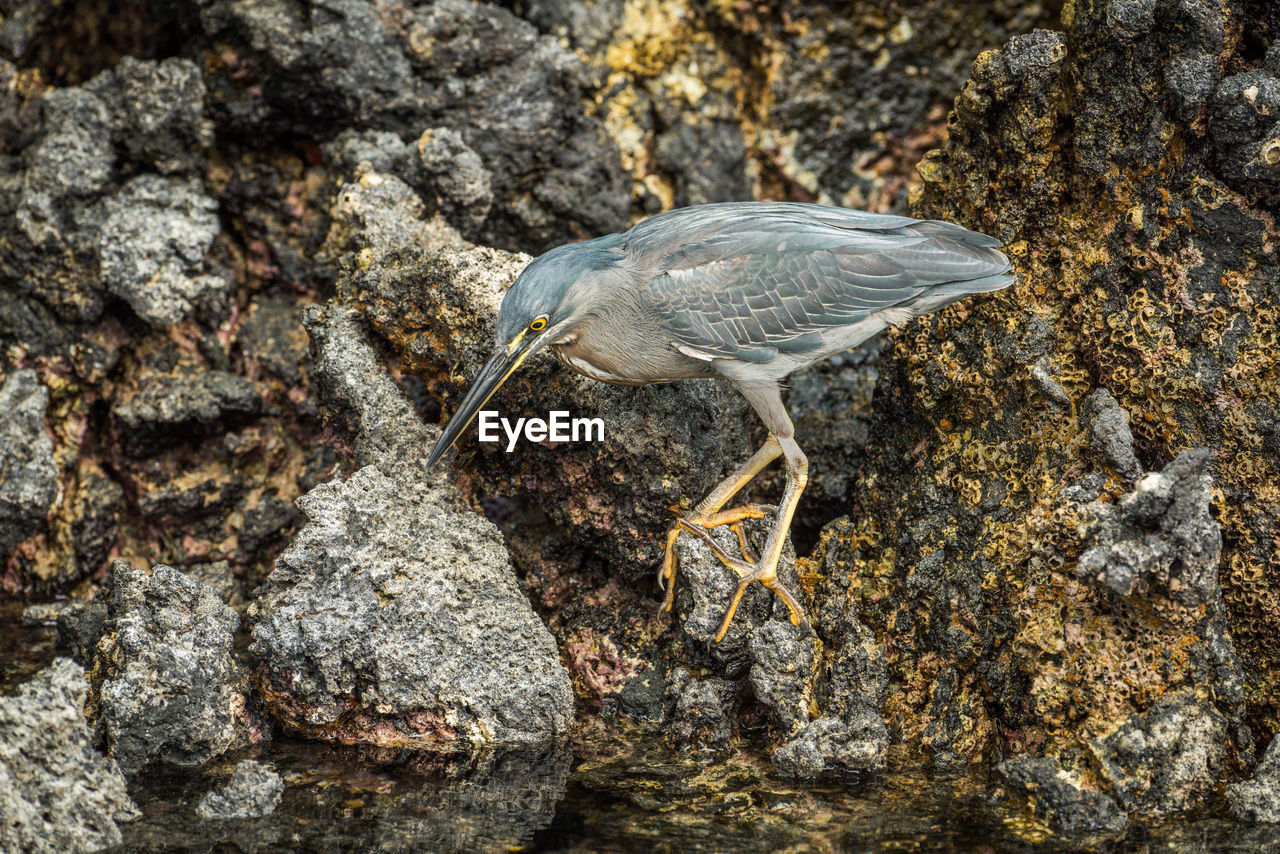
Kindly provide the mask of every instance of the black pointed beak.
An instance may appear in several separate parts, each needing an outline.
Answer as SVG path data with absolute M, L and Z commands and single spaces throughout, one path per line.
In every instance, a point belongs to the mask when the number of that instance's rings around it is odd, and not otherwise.
M 535 339 L 525 338 L 510 349 L 499 350 L 488 360 L 464 397 L 431 453 L 427 462 L 428 470 L 444 455 L 466 429 L 478 412 L 530 353 Z

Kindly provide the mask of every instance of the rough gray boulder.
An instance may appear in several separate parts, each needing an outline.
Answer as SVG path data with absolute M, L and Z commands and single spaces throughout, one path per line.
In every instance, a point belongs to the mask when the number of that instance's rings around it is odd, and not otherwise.
M 39 380 L 34 370 L 24 368 L 9 375 L 0 389 L 0 561 L 4 560 L 18 543 L 35 532 L 43 523 L 58 493 L 58 469 L 52 457 L 53 442 L 45 427 L 45 415 L 49 400 L 48 390 Z
M 377 465 L 389 473 L 404 466 L 411 477 L 421 477 L 425 463 L 438 432 L 423 423 L 406 397 L 387 373 L 359 314 L 353 310 L 335 306 L 309 308 L 304 312 L 303 321 L 312 343 L 311 371 L 324 402 L 326 420 L 342 436 L 350 441 L 355 464 L 361 466 Z
M 889 740 L 888 730 L 880 715 L 870 708 L 860 706 L 849 710 L 843 715 L 825 715 L 811 722 L 786 744 L 774 751 L 772 761 L 779 774 L 794 778 L 815 778 L 826 771 L 853 772 L 878 770 L 885 765 Z
M 298 501 L 309 522 L 295 538 L 250 607 L 260 691 L 275 715 L 298 732 L 339 741 L 428 747 L 540 743 L 565 733 L 573 719 L 572 694 L 554 641 L 519 590 L 499 530 L 463 505 L 456 488 L 438 472 L 426 476 L 422 463 L 439 432 L 424 425 L 383 368 L 355 313 L 335 307 L 308 312 L 316 374 L 335 425 L 351 435 L 358 471 L 347 480 L 321 484 Z
M 1274 738 L 1249 779 L 1227 786 L 1226 796 L 1232 812 L 1241 820 L 1262 823 L 1280 823 L 1280 738 Z
M 152 375 L 143 379 L 136 393 L 123 396 L 111 407 L 121 446 L 131 455 L 140 455 L 184 441 L 189 441 L 242 423 L 261 411 L 262 401 L 253 384 L 238 376 L 224 371 L 205 371 L 191 374 L 180 373 Z
M 46 854 L 100 850 L 121 844 L 122 838 L 117 822 L 129 821 L 141 815 L 127 794 L 125 780 L 115 761 L 95 752 L 83 710 L 90 689 L 81 668 L 68 659 L 59 658 L 27 682 L 16 695 L 0 697 L 0 850 Z
M 0 230 L 8 250 L 0 257 L 0 290 L 30 318 L 38 318 L 46 305 L 58 320 L 87 323 L 100 319 L 111 291 L 153 324 L 165 324 L 189 315 L 196 305 L 219 300 L 231 283 L 203 266 L 204 256 L 219 228 L 215 203 L 197 183 L 213 131 L 204 114 L 204 88 L 200 67 L 189 59 L 170 58 L 160 62 L 125 59 L 81 86 L 46 90 L 38 98 L 38 118 L 16 136 L 13 156 L 0 165 Z M 14 334 L 29 346 L 59 350 L 70 344 L 48 318 L 40 318 L 36 336 L 0 322 L 0 332 Z M 122 189 L 117 182 L 134 175 Z M 43 306 L 25 301 L 34 296 Z
M 565 733 L 572 720 L 572 697 L 554 640 L 533 612 L 516 583 L 498 530 L 480 516 L 453 508 L 442 483 L 391 477 L 368 465 L 346 480 L 320 485 L 298 501 L 309 521 L 282 555 L 249 611 L 254 623 L 252 652 L 260 660 L 259 689 L 276 716 L 296 730 L 317 737 L 385 745 L 446 746 L 461 743 L 534 744 Z
M 733 681 L 716 677 L 698 678 L 681 668 L 677 668 L 669 675 L 668 690 L 675 700 L 669 731 L 674 743 L 706 750 L 724 750 L 729 746 L 735 731 L 737 687 Z
M 1104 779 L 1110 784 L 1117 800 L 1127 810 L 1152 815 L 1159 815 L 1186 809 L 1214 786 L 1225 754 L 1227 727 L 1224 716 L 1192 690 L 1185 689 L 1163 696 L 1146 712 L 1135 716 L 1111 733 L 1094 741 L 1090 746 Z
M 163 174 L 194 173 L 202 167 L 205 151 L 213 142 L 213 125 L 203 113 L 206 91 L 200 66 L 189 59 L 172 57 L 157 61 L 141 61 L 125 55 L 115 67 L 95 77 L 86 87 L 104 101 L 112 117 L 114 131 L 128 160 L 150 165 Z
M 461 226 L 478 231 L 488 242 L 546 249 L 559 243 L 615 230 L 624 223 L 629 204 L 629 182 L 599 116 L 588 115 L 585 103 L 594 80 L 579 58 L 502 7 L 468 0 L 397 6 L 395 13 L 370 0 L 337 0 L 314 14 L 295 7 L 242 0 L 200 0 L 200 23 L 205 33 L 222 47 L 223 62 L 206 77 L 211 111 L 222 128 L 251 135 L 297 133 L 322 140 L 331 137 L 336 128 L 371 129 L 415 141 L 426 128 L 451 128 L 477 158 L 466 165 L 469 175 L 487 174 L 494 204 L 480 226 L 475 205 L 463 205 Z M 440 192 L 452 211 L 457 184 L 447 175 Z M 521 104 L 519 109 L 493 108 L 502 104 Z
M 417 147 L 422 167 L 433 183 L 439 204 L 445 211 L 451 222 L 478 224 L 486 219 L 493 201 L 490 176 L 478 154 L 468 146 L 460 134 L 448 127 L 428 129 L 418 138 Z
M 1126 816 L 1108 795 L 1084 787 L 1081 782 L 1052 759 L 1029 756 L 1020 756 L 995 765 L 995 772 L 1010 789 L 1030 799 L 1034 813 L 1051 824 L 1059 832 L 1069 835 L 1098 831 L 1114 831 L 1122 829 L 1127 822 Z
M 139 176 L 103 202 L 104 220 L 96 241 L 101 277 L 108 290 L 125 301 L 141 318 L 158 327 L 169 326 L 192 314 L 198 305 L 224 297 L 233 283 L 227 278 L 204 269 L 204 258 L 220 229 L 216 201 L 205 194 L 196 181 L 147 174 Z
M 1089 431 L 1093 448 L 1110 466 L 1127 479 L 1134 480 L 1142 474 L 1143 470 L 1134 453 L 1129 413 L 1122 408 L 1107 389 L 1098 389 L 1086 397 L 1081 407 L 1081 416 Z
M 83 666 L 90 666 L 96 652 L 97 643 L 101 637 L 107 614 L 107 607 L 105 603 L 96 599 L 92 601 L 70 600 L 68 605 L 59 611 L 56 617 L 59 647 L 68 652 L 75 661 Z
M 676 542 L 678 564 L 675 609 L 685 647 L 692 661 L 710 663 L 719 674 L 732 677 L 746 676 L 754 696 L 768 708 L 771 725 L 786 737 L 807 725 L 816 674 L 815 637 L 791 624 L 788 607 L 763 585 L 753 584 L 745 592 L 726 635 L 718 644 L 713 641 L 739 578 L 719 560 L 701 540 L 686 531 Z M 778 568 L 779 580 L 803 603 L 804 594 L 795 571 L 795 555 L 788 539 Z M 771 519 L 744 522 L 744 531 L 757 551 L 763 546 Z M 730 554 L 738 555 L 740 546 L 736 535 L 725 526 L 712 531 L 712 536 Z
M 199 766 L 230 749 L 264 738 L 249 713 L 246 677 L 230 653 L 240 617 L 222 601 L 217 592 L 162 564 L 149 573 L 131 569 L 121 560 L 111 566 L 106 620 L 97 647 L 94 671 L 102 677 L 96 688 L 97 727 L 109 753 L 130 776 L 154 763 L 185 767 Z
M 229 779 L 220 787 L 207 793 L 196 806 L 196 815 L 207 820 L 220 820 L 258 818 L 271 814 L 279 803 L 285 788 L 284 780 L 270 765 L 252 760 L 243 760 L 237 765 Z

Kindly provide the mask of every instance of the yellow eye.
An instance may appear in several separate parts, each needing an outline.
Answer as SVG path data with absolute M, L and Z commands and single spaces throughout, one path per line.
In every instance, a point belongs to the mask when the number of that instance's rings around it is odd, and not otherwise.
M 546 327 L 547 323 L 546 318 L 540 317 L 532 321 L 529 328 L 533 331 L 540 331 Z

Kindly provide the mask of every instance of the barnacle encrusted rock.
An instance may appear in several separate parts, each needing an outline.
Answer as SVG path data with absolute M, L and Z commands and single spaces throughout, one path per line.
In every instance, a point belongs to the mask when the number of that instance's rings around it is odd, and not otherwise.
M 815 558 L 850 578 L 844 592 L 886 652 L 889 687 L 885 719 L 909 741 L 936 755 L 976 756 L 998 744 L 1007 752 L 1061 758 L 1090 790 L 1110 792 L 1134 811 L 1153 812 L 1194 802 L 1258 730 L 1275 722 L 1278 543 L 1273 532 L 1280 474 L 1275 438 L 1280 399 L 1276 360 L 1280 296 L 1275 197 L 1238 158 L 1257 156 L 1267 132 L 1267 67 L 1244 33 L 1267 15 L 1258 4 L 1189 2 L 1113 3 L 1092 0 L 1068 5 L 1060 32 L 1037 30 L 980 55 L 950 117 L 947 144 L 923 159 L 913 213 L 958 221 L 1006 240 L 1020 282 L 995 297 L 969 300 L 907 326 L 886 347 L 863 468 L 853 495 L 859 514 L 829 530 Z M 1168 724 L 1185 748 L 1123 754 L 1118 733 L 1151 732 Z M 1107 777 L 1077 758 L 1106 743 Z M 1128 412 L 1132 459 L 1115 408 Z M 1239 134 L 1241 143 L 1224 150 L 1218 131 Z M 1228 75 L 1256 77 L 1257 92 Z
M 1215 784 L 1225 752 L 1227 729 L 1225 717 L 1189 688 L 1168 693 L 1146 711 L 1133 717 L 1114 731 L 1096 740 L 1091 747 L 1100 769 L 1100 775 L 1110 786 L 1120 804 L 1127 810 L 1149 815 L 1165 814 L 1188 808 L 1199 801 L 1203 793 Z

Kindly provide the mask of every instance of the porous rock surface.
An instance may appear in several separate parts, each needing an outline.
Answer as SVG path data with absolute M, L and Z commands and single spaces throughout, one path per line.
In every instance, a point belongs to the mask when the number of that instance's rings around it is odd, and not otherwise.
M 0 388 L 0 555 L 8 555 L 15 545 L 35 531 L 44 520 L 57 494 L 57 468 L 52 457 L 53 443 L 46 430 L 44 420 L 49 398 L 48 390 L 40 382 L 35 371 L 28 369 L 12 373 Z
M 118 823 L 136 819 L 140 814 L 127 793 L 125 779 L 115 761 L 96 752 L 83 710 L 89 689 L 83 670 L 69 659 L 59 658 L 23 685 L 17 694 L 0 698 L 0 849 L 44 854 L 98 851 L 123 842 Z
M 317 377 L 339 423 L 354 436 L 355 458 L 362 467 L 348 478 L 316 486 L 298 502 L 307 520 L 250 606 L 259 691 L 273 714 L 291 729 L 318 738 L 386 746 L 451 747 L 486 744 L 523 745 L 540 743 L 565 733 L 573 719 L 572 692 L 554 640 L 519 589 L 498 529 L 462 504 L 455 487 L 437 473 L 425 474 L 424 456 L 439 433 L 423 424 L 378 361 L 357 314 L 335 307 L 308 316 L 316 351 Z
M 250 712 L 246 676 L 231 654 L 239 617 L 212 588 L 199 584 L 175 569 L 159 564 L 149 573 L 118 561 L 111 567 L 106 616 L 97 645 L 92 675 L 97 728 L 105 748 L 127 774 L 135 775 L 152 764 L 195 768 L 231 749 L 264 738 Z
M 1089 788 L 1075 775 L 1068 772 L 1051 759 L 1029 756 L 1021 756 L 1001 762 L 995 766 L 995 771 L 1004 784 L 1017 793 L 1027 797 L 1033 811 L 1039 817 L 1047 821 L 1059 832 L 1072 836 L 1092 832 L 1121 830 L 1126 824 L 1128 819 L 1109 795 Z
M 1280 752 L 1279 741 L 1273 739 L 1263 756 L 1248 779 L 1229 785 L 1226 789 L 1226 796 L 1232 812 L 1238 817 L 1247 821 L 1272 824 L 1280 822 Z
M 880 715 L 870 708 L 859 707 L 843 715 L 825 715 L 811 722 L 791 740 L 773 753 L 772 760 L 775 767 L 782 776 L 797 778 L 814 778 L 829 770 L 836 770 L 844 772 L 877 770 L 885 766 L 889 741 L 889 733 Z
M 207 820 L 220 820 L 258 818 L 271 814 L 281 800 L 285 786 L 283 779 L 270 765 L 252 760 L 244 760 L 237 764 L 230 777 L 223 785 L 207 793 L 196 806 L 196 815 Z
M 415 143 L 427 128 L 448 128 L 475 156 L 466 169 L 473 175 L 486 174 L 494 204 L 480 225 L 469 205 L 462 223 L 488 241 L 544 249 L 568 240 L 614 230 L 625 221 L 628 204 L 627 184 L 614 147 L 598 117 L 588 114 L 583 102 L 593 80 L 579 59 L 505 9 L 472 0 L 452 0 L 431 4 L 404 2 L 385 5 L 364 0 L 342 0 L 303 22 L 301 9 L 239 0 L 204 0 L 198 3 L 201 28 L 223 50 L 207 81 L 211 110 L 220 125 L 247 134 L 302 134 L 326 139 L 336 128 L 373 128 Z M 461 172 L 436 172 L 442 203 L 451 207 L 459 202 Z M 498 104 L 521 104 L 520 110 L 494 108 Z M 421 189 L 434 192 L 436 180 Z
M 489 3 L 340 0 L 319 6 L 238 0 L 130 1 L 113 28 L 96 2 L 8 3 L 0 21 L 0 379 L 32 368 L 46 388 L 54 500 L 30 502 L 0 579 L 4 594 L 41 595 L 101 583 L 110 557 L 229 569 L 252 588 L 298 528 L 294 498 L 330 479 L 339 456 L 357 471 L 360 440 L 332 441 L 320 422 L 300 310 L 337 292 L 369 321 L 426 420 L 443 420 L 486 353 L 495 303 L 527 258 L 464 241 L 529 252 L 611 230 L 671 205 L 753 197 L 813 199 L 948 218 L 1007 239 L 1021 282 L 1002 294 L 964 302 L 889 337 L 879 365 L 835 360 L 797 381 L 791 397 L 814 475 L 795 531 L 802 554 L 826 520 L 843 513 L 796 572 L 817 633 L 811 690 L 779 658 L 756 674 L 757 626 L 733 655 L 707 653 L 653 609 L 661 536 L 677 505 L 693 502 L 762 438 L 754 418 L 730 391 L 696 382 L 666 389 L 602 389 L 537 359 L 494 402 L 527 415 L 561 407 L 618 425 L 600 445 L 507 455 L 463 442 L 454 458 L 458 505 L 483 506 L 504 529 L 517 571 L 562 644 L 584 701 L 668 716 L 666 678 L 681 665 L 733 682 L 744 709 L 765 696 L 771 734 L 792 733 L 806 689 L 818 718 L 877 708 L 895 739 L 940 761 L 1004 754 L 1053 763 L 1086 790 L 1117 796 L 1092 755 L 1111 734 L 1146 732 L 1156 705 L 1173 696 L 1186 736 L 1177 755 L 1108 752 L 1136 811 L 1152 802 L 1142 778 L 1213 767 L 1207 739 L 1223 732 L 1222 779 L 1244 775 L 1253 740 L 1277 728 L 1275 484 L 1278 476 L 1276 192 L 1280 17 L 1261 0 L 950 4 L 706 3 L 691 0 Z M 115 418 L 148 392 L 214 371 L 252 385 L 258 404 L 134 431 Z M 1141 497 L 1147 471 L 1173 491 Z M 1180 778 L 1190 800 L 1205 779 L 1200 770 Z M 878 371 L 875 411 L 856 413 Z M 756 492 L 776 495 L 776 470 Z
M 1279 403 L 1273 358 L 1280 294 L 1275 235 L 1276 197 L 1253 168 L 1271 133 L 1264 56 L 1243 33 L 1257 27 L 1275 37 L 1274 9 L 1262 3 L 1072 3 L 1057 28 L 1034 30 L 978 57 L 949 117 L 949 139 L 919 164 L 924 183 L 911 199 L 914 214 L 953 220 L 1006 240 L 1020 278 L 1013 288 L 915 322 L 889 340 L 882 359 L 866 454 L 852 497 L 859 513 L 830 527 L 814 557 L 826 576 L 841 572 L 851 581 L 842 591 L 886 653 L 889 688 L 884 714 L 890 728 L 938 759 L 990 752 L 1048 758 L 1133 812 L 1154 813 L 1196 802 L 1212 788 L 1216 768 L 1237 767 L 1256 733 L 1275 729 L 1275 689 L 1276 454 L 1271 452 Z

